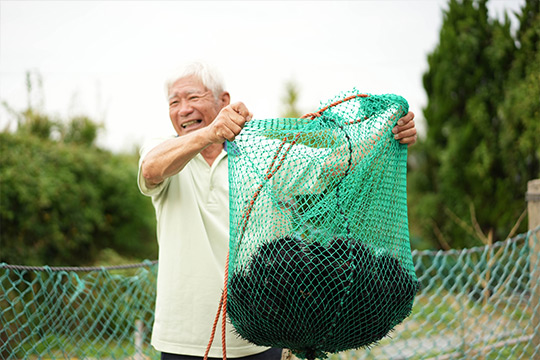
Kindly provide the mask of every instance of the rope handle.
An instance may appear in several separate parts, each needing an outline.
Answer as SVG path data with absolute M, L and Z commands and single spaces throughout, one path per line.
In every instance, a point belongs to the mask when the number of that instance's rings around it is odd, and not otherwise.
M 227 360 L 226 349 L 226 321 L 227 293 L 228 274 L 229 260 L 229 251 L 227 254 L 224 275 L 224 289 L 221 296 L 219 303 L 218 310 L 215 317 L 212 329 L 210 338 L 204 356 L 204 360 L 208 360 L 208 355 L 216 333 L 217 325 L 221 313 L 222 317 L 221 331 L 222 341 L 222 350 L 223 360 Z
M 355 94 L 346 97 L 342 99 L 336 101 L 324 107 L 313 113 L 308 113 L 300 117 L 302 119 L 308 118 L 308 116 L 312 120 L 316 118 L 321 116 L 323 112 L 327 110 L 332 107 L 336 106 L 344 102 L 354 99 L 358 97 L 365 98 L 370 96 L 367 94 Z

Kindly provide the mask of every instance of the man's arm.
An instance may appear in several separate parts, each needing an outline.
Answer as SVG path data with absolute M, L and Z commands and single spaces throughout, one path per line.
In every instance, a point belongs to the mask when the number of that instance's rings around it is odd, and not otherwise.
M 179 137 L 165 141 L 151 150 L 144 158 L 141 165 L 141 170 L 147 187 L 152 188 L 162 183 L 165 179 L 178 173 L 199 153 L 204 152 L 208 161 L 213 161 L 221 151 L 223 142 L 226 140 L 232 141 L 240 132 L 244 126 L 245 122 L 251 119 L 252 115 L 242 103 L 236 103 L 227 106 L 222 109 L 214 121 L 208 126 Z
M 160 184 L 167 178 L 181 171 L 190 160 L 211 144 L 206 133 L 206 129 L 201 129 L 190 134 L 165 141 L 154 148 L 146 155 L 141 164 L 141 171 L 144 178 L 146 186 L 150 189 Z

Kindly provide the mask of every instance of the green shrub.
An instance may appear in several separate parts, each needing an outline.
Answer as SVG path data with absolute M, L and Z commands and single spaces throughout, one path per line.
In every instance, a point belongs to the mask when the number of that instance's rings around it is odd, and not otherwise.
M 16 134 L 0 133 L 0 208 L 1 246 L 0 261 L 16 264 L 49 265 L 78 265 L 92 263 L 101 248 L 112 248 L 120 254 L 142 258 L 156 258 L 155 223 L 153 209 L 150 201 L 139 193 L 136 183 L 137 169 L 137 158 L 124 155 L 116 155 L 94 146 L 57 142 L 37 137 L 27 133 L 21 132 Z

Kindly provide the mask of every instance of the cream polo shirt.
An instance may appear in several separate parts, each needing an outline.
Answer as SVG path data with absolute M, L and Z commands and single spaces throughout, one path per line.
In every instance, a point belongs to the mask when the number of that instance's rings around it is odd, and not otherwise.
M 203 356 L 210 337 L 212 327 L 223 288 L 224 272 L 229 240 L 229 199 L 227 154 L 223 150 L 210 168 L 200 153 L 194 157 L 181 172 L 167 179 L 155 188 L 147 189 L 140 168 L 143 159 L 150 150 L 165 139 L 151 141 L 142 148 L 139 166 L 138 185 L 143 194 L 151 197 L 155 208 L 157 220 L 157 235 L 159 247 L 159 261 L 155 315 L 151 342 L 157 351 L 195 356 Z M 268 348 L 256 346 L 238 337 L 228 322 L 226 342 L 228 357 L 240 357 L 262 352 Z M 209 357 L 221 357 L 221 321 L 218 325 L 214 343 L 209 353 Z

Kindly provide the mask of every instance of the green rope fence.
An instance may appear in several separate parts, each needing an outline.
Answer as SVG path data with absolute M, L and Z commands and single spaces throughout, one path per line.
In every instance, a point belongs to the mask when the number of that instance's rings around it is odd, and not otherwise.
M 86 268 L 50 267 L 34 267 L 0 264 L 0 322 L 0 358 L 5 359 L 142 359 L 149 357 L 156 358 L 157 354 L 150 348 L 150 333 L 153 317 L 157 261 L 123 266 Z
M 540 288 L 540 265 L 538 256 L 531 256 L 531 246 L 540 240 L 540 226 L 534 230 L 492 245 L 459 250 L 441 251 L 413 251 L 414 266 L 422 288 L 415 298 L 412 314 L 387 337 L 374 347 L 331 355 L 331 360 L 362 359 L 540 359 L 540 330 L 535 319 L 540 312 L 539 298 Z M 0 264 L 0 359 L 159 359 L 159 354 L 149 345 L 153 316 L 157 262 L 148 261 L 141 264 L 111 267 L 78 268 L 56 267 L 34 267 Z

